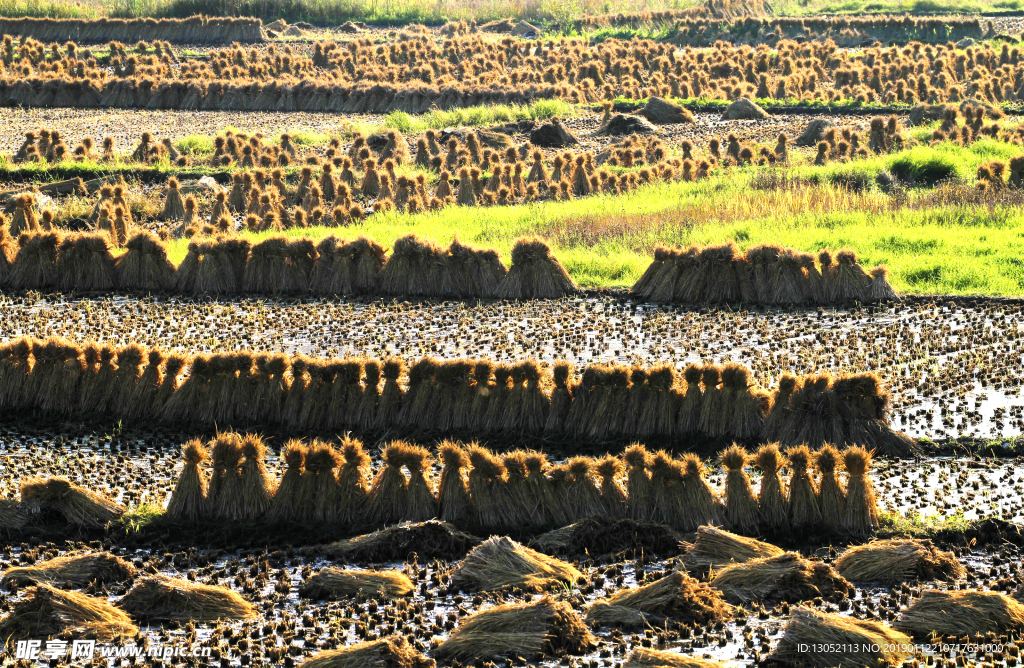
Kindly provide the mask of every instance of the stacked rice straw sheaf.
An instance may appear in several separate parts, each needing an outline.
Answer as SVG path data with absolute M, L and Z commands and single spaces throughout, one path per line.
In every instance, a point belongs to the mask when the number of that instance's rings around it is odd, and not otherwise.
M 258 436 L 222 431 L 206 445 L 195 439 L 184 445 L 185 462 L 166 508 L 165 518 L 185 524 L 201 522 L 296 522 L 309 525 L 334 525 L 357 529 L 437 518 L 462 528 L 481 531 L 538 530 L 567 526 L 597 516 L 661 523 L 684 532 L 708 525 L 725 526 L 740 534 L 779 533 L 794 529 L 863 536 L 878 528 L 879 512 L 869 473 L 871 453 L 856 445 L 840 453 L 828 445 L 817 452 L 817 475 L 794 468 L 788 483 L 779 475 L 782 466 L 791 466 L 775 443 L 760 447 L 755 460 L 762 469 L 760 489 L 755 495 L 746 470 L 730 467 L 723 494 L 707 483 L 705 463 L 691 453 L 676 459 L 666 452 L 649 453 L 642 445 L 631 446 L 621 460 L 610 455 L 599 460 L 578 456 L 553 466 L 540 452 L 515 450 L 501 456 L 476 444 L 443 443 L 439 449 L 442 470 L 435 480 L 432 454 L 427 449 L 398 440 L 383 447 L 383 464 L 374 472 L 360 442 L 346 436 L 338 448 L 327 442 L 290 440 L 281 451 L 285 467 L 279 480 L 269 474 L 265 464 L 267 450 Z M 61 501 L 41 502 L 61 513 L 80 496 L 94 505 L 103 498 L 64 481 L 53 480 L 70 490 Z M 30 509 L 40 506 L 36 491 L 45 482 L 31 480 L 22 485 L 21 503 Z M 96 527 L 108 511 L 101 505 L 91 514 L 83 513 L 78 525 Z M 734 445 L 722 459 L 732 465 L 748 456 Z M 797 497 L 795 477 L 804 475 L 809 493 Z M 835 471 L 841 466 L 849 473 L 845 486 Z M 801 457 L 806 447 L 790 448 L 791 457 Z
M 503 365 L 480 359 L 441 360 L 423 357 L 409 367 L 400 359 L 321 359 L 298 355 L 238 352 L 188 356 L 131 346 L 117 349 L 97 344 L 80 345 L 63 339 L 40 340 L 23 337 L 0 345 L 0 409 L 22 412 L 35 409 L 51 415 L 152 420 L 173 425 L 241 427 L 264 425 L 314 433 L 348 431 L 395 434 L 541 437 L 575 443 L 658 439 L 737 441 L 744 443 L 777 442 L 784 446 L 861 445 L 881 455 L 906 456 L 915 450 L 914 441 L 889 427 L 889 395 L 876 374 L 781 376 L 777 391 L 770 395 L 755 384 L 747 368 L 738 364 L 687 366 L 682 375 L 670 364 L 628 367 L 618 364 L 587 366 L 577 378 L 568 362 L 556 362 L 550 370 L 535 360 Z

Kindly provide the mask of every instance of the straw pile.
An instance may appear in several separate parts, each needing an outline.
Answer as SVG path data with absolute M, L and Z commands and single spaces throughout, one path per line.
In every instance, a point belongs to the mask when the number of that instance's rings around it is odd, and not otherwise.
M 609 597 L 595 601 L 586 612 L 586 621 L 592 624 L 630 627 L 650 624 L 660 624 L 669 619 L 678 623 L 704 625 L 728 619 L 733 610 L 722 598 L 720 594 L 707 585 L 679 571 L 673 572 L 651 583 L 631 589 L 622 589 Z
M 763 526 L 777 530 L 787 528 L 789 519 L 789 506 L 780 476 L 779 471 L 785 464 L 785 460 L 777 444 L 766 444 L 759 448 L 754 458 L 754 462 L 762 471 L 761 483 L 758 498 L 760 521 Z
M 696 539 L 693 544 L 681 544 L 685 551 L 680 563 L 691 572 L 706 572 L 710 570 L 717 570 L 725 566 L 754 560 L 775 557 L 785 553 L 782 549 L 772 544 L 745 537 L 711 526 L 698 527 Z
M 43 583 L 59 587 L 80 588 L 92 583 L 122 582 L 137 576 L 137 569 L 130 563 L 107 552 L 88 554 L 69 554 L 34 564 L 30 566 L 9 568 L 4 574 L 0 585 L 8 587 L 12 584 Z
M 208 482 L 205 474 L 199 466 L 209 459 L 209 454 L 199 439 L 192 439 L 183 446 L 183 451 L 185 463 L 168 505 L 166 513 L 169 518 L 181 519 L 189 521 L 196 521 L 204 517 L 208 510 L 206 501 Z
M 569 654 L 581 654 L 596 645 L 596 639 L 568 604 L 545 597 L 532 603 L 516 603 L 499 606 L 471 615 L 433 652 L 436 659 L 463 661 L 513 655 L 529 660 Z
M 775 601 L 798 602 L 818 597 L 845 596 L 853 592 L 853 587 L 830 566 L 821 562 L 805 560 L 797 553 L 785 553 L 777 556 L 755 559 L 725 567 L 712 579 L 711 586 L 720 591 L 726 600 L 735 604 L 744 604 L 754 601 Z
M 300 597 L 318 599 L 333 599 L 360 594 L 390 598 L 409 595 L 416 588 L 408 576 L 397 570 L 374 571 L 362 570 L 348 570 L 327 566 L 303 581 L 299 591 Z
M 32 639 L 84 637 L 94 638 L 102 642 L 135 635 L 139 631 L 128 615 L 103 599 L 91 597 L 77 592 L 63 591 L 46 584 L 40 584 L 26 592 L 25 598 L 13 605 L 11 613 L 0 622 L 0 636 L 8 642 L 25 638 Z
M 479 590 L 487 591 L 510 587 L 537 591 L 564 583 L 575 583 L 584 578 L 583 574 L 571 565 L 558 559 L 542 554 L 524 546 L 507 537 L 492 537 L 473 549 L 451 572 L 451 586 L 471 591 Z
M 631 652 L 623 668 L 725 668 L 726 664 L 714 661 L 706 660 L 690 656 L 684 656 L 678 653 L 653 650 L 640 647 Z
M 859 446 L 855 446 L 845 450 L 843 454 L 844 466 L 849 476 L 847 484 L 844 523 L 845 530 L 854 535 L 860 536 L 869 535 L 878 525 L 879 519 L 876 496 L 870 479 L 867 474 L 871 465 L 872 453 Z
M 999 592 L 966 590 L 956 591 L 927 590 L 904 611 L 895 625 L 897 629 L 915 636 L 944 635 L 958 637 L 965 635 L 1002 634 L 1024 630 L 1024 604 Z
M 404 522 L 381 530 L 332 543 L 323 548 L 325 555 L 350 562 L 379 562 L 405 560 L 414 552 L 422 559 L 458 559 L 482 541 L 478 538 L 460 531 L 450 524 L 436 520 L 430 520 L 425 522 L 415 523 Z
M 821 612 L 802 606 L 793 610 L 783 636 L 776 649 L 768 658 L 784 664 L 817 668 L 863 668 L 867 666 L 898 666 L 909 656 L 912 645 L 909 637 L 880 623 L 859 620 Z
M 377 640 L 359 643 L 341 649 L 322 651 L 300 664 L 298 668 L 433 668 L 435 662 L 419 653 L 404 637 L 396 635 Z
M 157 575 L 141 578 L 118 603 L 118 607 L 137 620 L 149 622 L 176 621 L 212 621 L 230 619 L 249 619 L 257 617 L 257 610 L 237 593 L 224 587 L 203 584 Z
M 537 299 L 556 299 L 577 293 L 578 289 L 562 265 L 551 253 L 551 249 L 542 239 L 518 239 L 511 253 L 512 265 L 495 292 L 496 298 L 514 300 Z
M 23 527 L 28 523 L 29 519 L 28 511 L 24 504 L 18 501 L 10 499 L 0 499 L 0 529 L 19 529 Z
M 20 490 L 21 500 L 32 514 L 53 513 L 59 514 L 70 524 L 82 527 L 103 527 L 108 523 L 116 520 L 125 512 L 125 508 L 98 494 L 74 484 L 64 478 L 41 479 L 32 477 L 23 481 Z
M 953 553 L 941 551 L 929 541 L 909 539 L 891 539 L 872 542 L 849 548 L 836 562 L 836 570 L 848 580 L 855 582 L 877 582 L 888 583 L 918 580 L 956 580 L 966 575 L 966 570 Z
M 199 15 L 181 19 L 115 19 L 105 18 L 94 20 L 77 19 L 15 18 L 0 20 L 0 34 L 18 35 L 46 42 L 64 42 L 73 37 L 79 43 L 99 43 L 112 42 L 133 43 L 141 41 L 159 41 L 188 44 L 221 44 L 262 42 L 261 20 L 253 18 L 214 18 Z

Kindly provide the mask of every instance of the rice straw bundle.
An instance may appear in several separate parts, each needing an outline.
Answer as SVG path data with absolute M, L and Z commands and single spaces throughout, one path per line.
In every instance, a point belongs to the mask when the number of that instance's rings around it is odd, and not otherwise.
M 677 570 L 653 582 L 632 589 L 622 589 L 609 597 L 597 600 L 588 608 L 585 618 L 590 624 L 635 627 L 650 624 L 663 624 L 667 619 L 682 624 L 708 625 L 731 618 L 733 610 L 714 589 L 682 572 Z
M 387 638 L 359 643 L 339 649 L 322 651 L 300 664 L 298 668 L 433 668 L 435 661 L 427 659 L 414 648 L 404 637 L 396 635 Z
M 627 499 L 629 516 L 634 520 L 643 521 L 650 521 L 654 516 L 652 483 L 647 471 L 651 461 L 651 456 L 644 446 L 638 443 L 634 443 L 625 450 L 623 457 L 627 471 L 626 480 Z
M 406 466 L 410 474 L 408 482 L 406 498 L 407 502 L 406 510 L 402 515 L 402 519 L 415 522 L 428 520 L 438 516 L 438 503 L 432 488 L 432 482 L 429 478 L 432 458 L 428 450 L 421 446 L 409 445 L 406 449 L 404 460 Z
M 300 480 L 296 501 L 296 508 L 300 521 L 323 523 L 338 522 L 338 507 L 340 491 L 334 471 L 340 464 L 340 457 L 337 452 L 330 444 L 315 440 L 310 444 L 305 457 L 304 472 Z
M 768 442 L 791 442 L 794 436 L 786 433 L 786 428 L 795 423 L 791 418 L 792 411 L 791 399 L 798 388 L 798 379 L 790 373 L 784 373 L 780 379 L 778 388 L 774 394 L 770 410 L 764 424 L 761 435 L 762 439 Z
M 199 439 L 192 439 L 183 446 L 184 466 L 178 480 L 167 507 L 166 513 L 167 517 L 193 522 L 203 518 L 208 509 L 206 500 L 207 492 L 207 479 L 200 466 L 210 458 L 207 450 Z
M 299 590 L 299 597 L 323 600 L 335 600 L 360 594 L 388 599 L 407 595 L 415 591 L 415 586 L 408 576 L 397 570 L 372 571 L 352 569 L 344 569 L 328 566 L 307 578 L 302 583 Z
M 499 285 L 495 293 L 496 298 L 513 300 L 536 299 L 557 299 L 576 293 L 578 289 L 562 265 L 551 253 L 550 247 L 541 238 L 518 239 L 511 253 L 512 265 L 508 273 Z
M 622 668 L 726 668 L 726 664 L 715 661 L 705 660 L 692 656 L 688 656 L 678 653 L 647 649 L 642 647 L 633 650 Z
M 796 602 L 808 600 L 818 597 L 829 598 L 846 596 L 854 591 L 853 587 L 830 566 L 821 562 L 805 560 L 799 554 L 788 552 L 783 554 L 755 559 L 727 566 L 716 574 L 711 583 L 712 587 L 722 592 L 725 600 L 737 605 L 746 605 L 753 601 Z
M 844 521 L 843 525 L 850 534 L 863 536 L 867 535 L 878 526 L 879 520 L 876 497 L 868 473 L 870 469 L 872 453 L 859 446 L 853 446 L 843 451 L 843 462 L 849 477 L 847 487 Z
M 578 456 L 569 459 L 566 463 L 568 474 L 564 487 L 565 501 L 573 521 L 608 514 L 601 493 L 593 477 L 594 460 L 588 457 Z
M 870 270 L 871 282 L 865 294 L 865 301 L 871 302 L 890 301 L 900 301 L 901 299 L 899 295 L 888 281 L 888 277 L 889 271 L 884 265 L 880 265 Z
M 674 494 L 676 527 L 683 531 L 694 531 L 702 525 L 721 525 L 725 518 L 724 508 L 717 496 L 704 477 L 706 468 L 702 460 L 695 453 L 687 453 L 682 458 L 680 465 L 682 476 Z
M 999 592 L 965 590 L 955 591 L 925 590 L 904 612 L 895 625 L 897 629 L 917 637 L 951 636 L 956 637 L 996 634 L 1001 637 L 1024 629 L 1024 604 Z
M 232 432 L 219 432 L 214 439 L 211 454 L 213 470 L 207 493 L 207 512 L 214 518 L 235 521 L 243 517 L 243 494 L 239 469 L 242 457 L 240 437 Z
M 921 580 L 956 580 L 966 575 L 966 570 L 953 553 L 939 550 L 930 541 L 909 539 L 891 539 L 875 541 L 847 549 L 836 562 L 836 570 L 850 581 L 891 583 Z
M 724 391 L 721 385 L 721 371 L 719 367 L 709 364 L 702 369 L 702 377 L 704 388 L 701 400 L 701 411 L 698 431 L 710 436 L 720 436 L 721 420 L 724 397 Z
M 385 360 L 382 369 L 384 383 L 378 405 L 378 412 L 374 426 L 375 430 L 386 431 L 396 427 L 401 409 L 404 403 L 405 395 L 398 381 L 405 369 L 404 361 L 398 358 L 392 357 Z
M 116 520 L 126 511 L 124 507 L 105 497 L 72 483 L 67 479 L 58 477 L 47 479 L 29 477 L 22 481 L 20 489 L 20 499 L 30 514 L 40 514 L 46 512 L 55 512 L 61 516 L 70 524 L 82 527 L 101 527 Z
M 777 531 L 787 528 L 789 515 L 789 506 L 779 472 L 785 465 L 785 460 L 777 444 L 767 444 L 760 447 L 754 457 L 754 463 L 762 472 L 761 483 L 758 498 L 761 525 Z
M 751 560 L 777 556 L 785 553 L 782 549 L 768 543 L 745 537 L 711 526 L 698 527 L 696 541 L 692 544 L 682 543 L 686 550 L 681 559 L 681 564 L 689 571 L 703 574 L 709 571 L 715 571 L 725 566 L 737 563 L 743 563 Z
M 625 492 L 617 479 L 623 474 L 625 467 L 622 461 L 611 455 L 607 455 L 598 462 L 596 470 L 601 479 L 601 494 L 606 512 L 612 517 L 621 518 L 629 516 L 628 502 Z
M 367 513 L 368 520 L 375 524 L 388 524 L 402 520 L 408 506 L 408 481 L 402 469 L 406 462 L 409 445 L 403 441 L 395 441 L 385 446 L 382 452 L 382 458 L 385 464 L 378 472 L 369 490 L 369 503 Z
M 823 523 L 833 531 L 840 531 L 844 525 L 846 514 L 846 492 L 843 488 L 836 474 L 836 467 L 841 465 L 840 454 L 832 445 L 826 444 L 815 453 L 814 459 L 819 475 L 818 494 L 819 506 Z
M 844 249 L 837 253 L 838 266 L 835 273 L 833 285 L 835 297 L 841 301 L 862 301 L 871 286 L 872 279 L 859 263 L 855 251 Z
M 671 364 L 663 363 L 651 368 L 648 375 L 649 399 L 647 403 L 643 408 L 639 423 L 645 426 L 642 428 L 652 436 L 659 437 L 673 437 L 677 432 L 677 417 L 679 397 L 673 387 L 675 383 L 675 369 Z
M 468 485 L 464 476 L 464 472 L 469 466 L 470 462 L 469 457 L 465 450 L 455 442 L 445 441 L 439 445 L 439 452 L 442 463 L 442 469 L 438 489 L 439 518 L 446 522 L 450 522 L 458 526 L 464 526 L 468 524 L 473 512 Z
M 677 462 L 673 461 L 670 455 L 664 451 L 659 451 L 652 457 L 650 468 L 653 506 L 652 511 L 652 520 L 660 523 L 673 525 L 676 523 L 674 498 L 676 489 L 681 482 L 682 474 Z
M 740 446 L 734 444 L 721 453 L 721 464 L 726 469 L 725 488 L 725 517 L 729 528 L 744 534 L 756 534 L 758 530 L 760 513 L 757 499 L 754 494 L 749 478 L 744 469 L 751 461 L 750 455 Z
M 530 486 L 528 480 L 528 470 L 526 464 L 527 453 L 521 450 L 517 450 L 508 453 L 501 458 L 507 473 L 507 478 L 504 484 L 505 497 L 508 501 L 502 514 L 502 529 L 516 529 L 530 525 L 536 521 L 535 513 L 531 512 L 534 505 L 538 500 L 532 498 Z
M 338 483 L 337 523 L 348 526 L 362 522 L 369 494 L 367 479 L 370 468 L 370 457 L 366 454 L 360 441 L 346 436 L 342 438 L 340 453 L 343 461 L 337 477 Z
M 532 451 L 527 453 L 524 460 L 528 473 L 527 481 L 530 491 L 529 495 L 533 504 L 531 508 L 532 524 L 537 527 L 549 526 L 555 522 L 556 512 L 554 506 L 555 500 L 552 494 L 551 483 L 547 476 L 549 465 L 547 458 L 543 453 Z
M 507 476 L 506 468 L 493 453 L 475 443 L 466 446 L 472 468 L 469 474 L 469 487 L 474 513 L 473 526 L 486 529 L 493 527 L 501 526 L 504 507 L 503 500 L 504 482 Z
M 185 622 L 198 622 L 237 619 L 252 619 L 258 616 L 257 609 L 235 592 L 225 587 L 202 584 L 158 575 L 141 578 L 130 591 L 117 603 L 117 607 L 126 612 L 134 619 L 147 623 L 176 621 Z
M 259 435 L 247 434 L 242 437 L 241 444 L 241 452 L 244 458 L 241 468 L 242 514 L 241 519 L 250 520 L 262 517 L 269 509 L 274 492 L 274 482 L 266 468 L 265 461 L 267 449 Z
M 60 637 L 89 637 L 101 642 L 109 642 L 122 638 L 130 638 L 140 632 L 129 616 L 109 603 L 105 598 L 95 598 L 78 592 L 64 591 L 43 583 L 26 591 L 25 597 L 11 606 L 11 612 L 0 621 L 0 634 L 8 644 L 21 639 L 55 638 Z
M 454 567 L 451 574 L 451 587 L 468 591 L 490 591 L 510 587 L 538 591 L 565 583 L 574 584 L 583 580 L 584 575 L 570 564 L 528 548 L 507 537 L 491 537 L 472 550 L 465 558 Z
M 104 583 L 117 583 L 133 579 L 138 573 L 133 564 L 107 552 L 88 553 L 72 553 L 23 567 L 13 567 L 5 571 L 0 585 L 10 588 L 12 582 L 21 585 L 43 583 L 66 588 L 82 588 L 93 582 Z
M 441 661 L 468 661 L 515 654 L 529 661 L 546 656 L 561 656 L 567 654 L 582 654 L 596 645 L 596 639 L 567 603 L 546 597 L 531 603 L 515 603 L 498 606 L 469 616 L 432 654 Z
M 700 431 L 703 399 L 703 393 L 701 389 L 702 369 L 694 364 L 689 364 L 684 371 L 684 378 L 686 382 L 686 389 L 679 409 L 677 427 L 677 434 L 694 434 Z
M 869 621 L 861 621 L 838 615 L 820 612 L 803 606 L 793 609 L 783 637 L 775 650 L 768 658 L 783 663 L 810 666 L 814 668 L 862 668 L 866 666 L 899 666 L 910 654 L 911 638 L 880 623 Z
M 789 508 L 790 512 L 789 518 L 792 527 L 800 527 L 817 526 L 822 520 L 822 515 L 818 500 L 818 493 L 808 472 L 812 456 L 810 450 L 806 445 L 792 447 L 786 450 L 786 455 L 791 467 Z
M 300 518 L 297 506 L 298 497 L 307 449 L 303 443 L 295 438 L 285 443 L 282 453 L 282 457 L 287 467 L 274 493 L 267 515 L 268 520 L 281 522 L 294 520 Z

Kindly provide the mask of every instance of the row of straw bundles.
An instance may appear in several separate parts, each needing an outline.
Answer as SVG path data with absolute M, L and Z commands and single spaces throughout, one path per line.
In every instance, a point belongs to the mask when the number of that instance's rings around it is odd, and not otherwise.
M 185 19 L 124 19 L 102 18 L 93 20 L 36 18 L 0 19 L 0 34 L 28 37 L 45 42 L 64 42 L 72 40 L 78 43 L 132 42 L 160 40 L 179 44 L 220 44 L 262 42 L 261 20 L 253 18 L 221 18 L 201 16 L 193 16 Z
M 270 477 L 264 463 L 266 449 L 258 437 L 227 432 L 214 437 L 208 449 L 195 439 L 184 446 L 185 464 L 167 508 L 167 516 L 184 521 L 261 519 L 361 526 L 425 521 L 436 517 L 462 527 L 491 531 L 566 526 L 587 517 L 602 516 L 660 522 L 686 532 L 707 524 L 726 526 L 742 534 L 812 528 L 863 536 L 879 525 L 877 504 L 869 474 L 872 454 L 855 445 L 841 453 L 827 445 L 812 459 L 817 475 L 810 474 L 811 456 L 805 445 L 787 450 L 788 461 L 776 444 L 761 446 L 752 460 L 763 471 L 757 495 L 743 466 L 750 456 L 736 445 L 724 452 L 721 463 L 728 473 L 721 494 L 705 481 L 706 465 L 693 453 L 677 459 L 662 451 L 653 455 L 640 445 L 631 446 L 621 458 L 609 455 L 599 460 L 578 456 L 552 467 L 543 453 L 517 450 L 500 456 L 476 444 L 442 443 L 437 452 L 442 464 L 438 481 L 433 480 L 433 457 L 427 449 L 397 440 L 382 450 L 383 465 L 371 477 L 370 460 L 359 441 L 346 437 L 338 450 L 328 443 L 291 440 L 282 451 L 285 469 L 279 482 Z M 836 471 L 845 469 L 848 477 L 844 485 Z M 783 466 L 791 471 L 787 482 L 781 477 Z M 212 457 L 210 471 L 202 466 Z
M 145 232 L 134 235 L 124 244 L 125 252 L 115 256 L 111 236 L 103 233 L 65 234 L 53 231 L 20 234 L 15 252 L 8 240 L 0 248 L 0 284 L 20 289 L 168 291 L 180 294 L 234 295 L 247 294 L 386 295 L 408 297 L 532 299 L 555 299 L 578 293 L 578 288 L 544 241 L 537 239 L 519 239 L 512 250 L 512 267 L 506 269 L 495 250 L 474 248 L 454 240 L 447 250 L 412 235 L 397 240 L 390 257 L 378 243 L 363 237 L 345 243 L 330 235 L 315 246 L 310 239 L 274 237 L 252 244 L 242 237 L 221 237 L 189 242 L 187 255 L 177 267 L 169 260 L 166 246 L 153 234 Z
M 557 363 L 550 374 L 536 361 L 496 365 L 487 361 L 422 358 L 407 369 L 400 359 L 320 359 L 297 355 L 239 352 L 182 356 L 130 345 L 120 349 L 94 344 L 80 345 L 61 339 L 38 340 L 25 337 L 0 345 L 0 409 L 35 409 L 66 416 L 101 416 L 212 426 L 282 425 L 290 429 L 312 432 L 352 429 L 370 432 L 534 436 L 588 443 L 655 438 L 703 438 L 798 445 L 863 445 L 883 455 L 907 455 L 915 449 L 912 440 L 888 427 L 887 395 L 876 375 L 783 377 L 773 398 L 753 383 L 748 370 L 739 364 L 690 366 L 680 378 L 669 364 L 654 367 L 590 366 L 575 380 L 569 363 Z
M 888 282 L 888 272 L 883 265 L 867 271 L 859 264 L 855 251 L 847 250 L 838 251 L 835 262 L 829 250 L 820 251 L 817 262 L 812 254 L 774 245 L 764 245 L 741 251 L 733 243 L 725 245 L 682 249 L 659 247 L 655 249 L 653 262 L 630 290 L 631 296 L 657 303 L 743 303 L 769 305 L 797 305 L 842 303 L 851 301 L 870 302 L 898 300 L 899 296 Z
M 378 243 L 364 237 L 344 242 L 331 235 L 314 247 L 310 240 L 275 237 L 253 244 L 243 238 L 223 237 L 191 241 L 186 257 L 177 268 L 169 261 L 165 245 L 151 233 L 139 233 L 125 243 L 126 251 L 115 259 L 109 236 L 93 233 L 63 237 L 57 231 L 20 234 L 15 255 L 6 241 L 0 263 L 0 283 L 21 289 L 169 291 L 184 294 L 230 295 L 239 293 L 342 295 L 382 295 L 412 297 L 529 299 L 557 298 L 576 293 L 578 289 L 544 240 L 519 239 L 512 250 L 512 268 L 506 269 L 495 250 L 476 248 L 454 240 L 447 249 L 410 234 L 397 240 L 389 257 Z M 898 299 L 881 267 L 866 273 L 852 251 L 840 251 L 835 265 L 828 250 L 819 253 L 820 269 L 811 255 L 773 246 L 761 246 L 742 253 L 731 245 L 689 249 L 681 254 L 658 248 L 654 262 L 631 289 L 631 295 L 647 301 L 695 303 L 820 304 Z M 65 248 L 88 244 L 89 249 L 65 258 Z M 806 262 L 790 262 L 799 254 Z
M 284 83 L 277 82 L 234 84 L 216 81 L 162 82 L 138 78 L 122 79 L 112 77 L 106 80 L 22 77 L 0 79 L 0 97 L 13 105 L 37 107 L 92 108 L 102 107 L 197 110 L 368 113 L 387 113 L 393 111 L 421 114 L 446 102 L 447 106 L 528 105 L 537 100 L 557 98 L 564 87 L 531 85 L 513 89 L 497 86 L 446 86 L 377 84 L 337 85 L 318 85 L 314 82 Z

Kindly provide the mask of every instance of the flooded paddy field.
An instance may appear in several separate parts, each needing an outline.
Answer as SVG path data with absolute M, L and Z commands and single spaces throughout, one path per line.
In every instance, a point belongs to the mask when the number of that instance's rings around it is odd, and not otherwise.
M 157 575 L 232 589 L 255 607 L 255 616 L 243 621 L 140 624 L 139 644 L 210 648 L 210 657 L 186 665 L 297 665 L 317 652 L 398 634 L 427 657 L 473 614 L 504 604 L 540 601 L 545 592 L 508 588 L 489 592 L 456 585 L 451 581 L 468 548 L 439 555 L 426 543 L 405 545 L 383 558 L 362 556 L 340 559 L 323 545 L 354 533 L 344 528 L 271 530 L 240 540 L 252 528 L 208 525 L 195 535 L 127 522 L 103 530 L 83 530 L 68 526 L 10 532 L 0 551 L 0 573 L 66 555 L 106 551 L 134 566 L 139 578 Z M 1024 582 L 1020 563 L 1024 539 L 1007 523 L 971 533 L 949 528 L 932 536 L 937 546 L 950 552 L 965 570 L 956 582 L 926 579 L 895 583 L 852 581 L 850 591 L 801 598 L 782 594 L 736 605 L 725 618 L 711 622 L 662 620 L 634 628 L 594 627 L 595 644 L 581 654 L 527 661 L 516 659 L 471 665 L 623 666 L 631 652 L 643 648 L 680 653 L 743 667 L 759 665 L 779 645 L 792 611 L 800 604 L 853 619 L 897 623 L 909 605 L 929 589 L 968 589 L 1015 594 Z M 132 508 L 166 504 L 181 472 L 180 435 L 160 431 L 104 433 L 73 429 L 33 430 L 7 427 L 0 436 L 0 497 L 14 497 L 25 478 L 60 476 Z M 976 460 L 931 458 L 875 462 L 874 483 L 881 512 L 916 518 L 961 515 L 963 523 L 991 518 L 1020 523 L 1024 518 L 1020 487 L 1024 482 L 1024 461 L 1017 459 Z M 546 590 L 583 618 L 595 601 L 654 582 L 686 566 L 687 544 L 642 539 L 631 549 L 606 553 L 554 543 L 543 534 L 524 532 L 514 538 L 573 565 L 583 577 Z M 412 582 L 412 592 L 401 596 L 356 594 L 325 601 L 302 596 L 303 583 L 324 567 L 399 571 Z M 1016 656 L 1021 638 L 1013 634 L 992 637 L 986 650 L 945 638 L 945 645 L 919 638 L 912 651 L 923 665 L 971 665 Z M 851 543 L 847 538 L 798 537 L 769 536 L 767 540 L 833 568 Z M 85 586 L 83 592 L 117 603 L 133 585 L 130 578 Z M 28 595 L 28 587 L 3 581 L 0 613 L 14 610 Z M 273 443 L 265 459 L 271 478 L 280 479 L 285 465 Z M 724 477 L 717 469 L 706 478 L 715 490 L 723 489 Z M 677 535 L 681 541 L 693 542 L 693 533 Z M 690 569 L 694 577 L 708 579 L 711 575 Z M 760 484 L 759 474 L 751 470 L 754 487 Z M 374 450 L 373 469 L 383 465 Z

